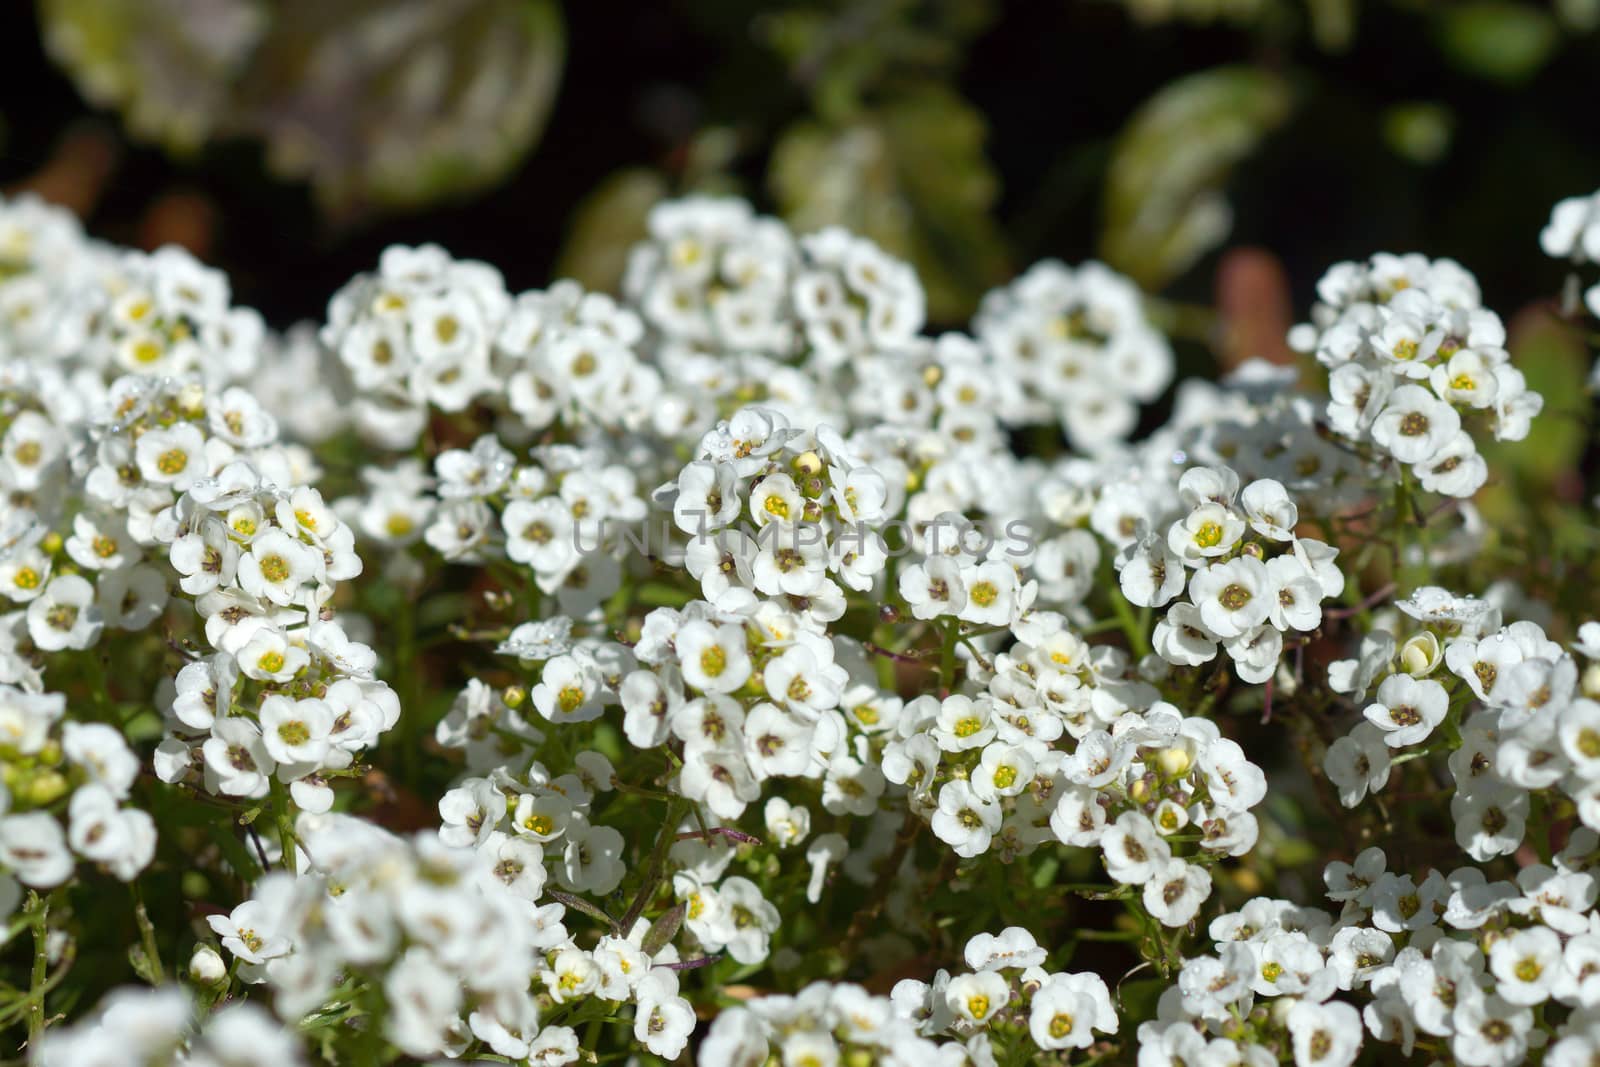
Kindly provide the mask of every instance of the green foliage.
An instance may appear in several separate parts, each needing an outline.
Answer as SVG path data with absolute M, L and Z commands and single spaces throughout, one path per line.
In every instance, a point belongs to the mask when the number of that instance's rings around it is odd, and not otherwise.
M 938 321 L 954 320 L 971 314 L 977 294 L 998 282 L 1006 272 L 1005 244 L 991 210 L 998 193 L 997 179 L 983 152 L 984 123 L 980 115 L 950 91 L 930 84 L 846 123 L 801 122 L 786 131 L 775 147 L 769 177 L 775 199 L 784 217 L 801 232 L 832 225 L 848 226 L 915 264 L 927 290 L 930 315 Z
M 1161 90 L 1134 115 L 1119 140 L 1106 176 L 1105 225 L 1101 240 L 1101 254 L 1108 264 L 1130 275 L 1147 288 L 1160 288 L 1224 240 L 1230 228 L 1231 211 L 1221 188 L 1232 168 L 1289 115 L 1292 99 L 1289 87 L 1280 76 L 1258 69 L 1231 66 L 1195 74 Z
M 1544 65 L 1558 43 L 1559 34 L 1555 20 L 1546 12 L 1529 4 L 1484 0 L 1445 7 L 1438 21 L 1438 36 L 1443 53 L 1456 65 L 1467 72 L 1496 81 L 1515 84 L 1526 81 Z
M 554 100 L 564 52 L 562 21 L 554 0 L 345 0 L 339 3 L 293 0 L 270 6 L 251 0 L 40 0 L 46 43 L 92 101 L 122 110 L 133 133 L 185 153 L 215 139 L 249 136 L 265 141 L 269 163 L 278 174 L 310 181 L 324 207 L 338 214 L 370 206 L 405 207 L 488 186 L 503 177 L 537 140 Z

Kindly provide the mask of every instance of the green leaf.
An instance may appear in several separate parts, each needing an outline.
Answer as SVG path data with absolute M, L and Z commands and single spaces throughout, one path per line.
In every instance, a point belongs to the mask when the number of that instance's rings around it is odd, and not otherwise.
M 373 207 L 411 207 L 495 182 L 520 160 L 541 134 L 556 92 L 565 48 L 557 0 L 287 0 L 269 6 L 259 0 L 39 0 L 46 44 L 92 102 L 120 110 L 132 133 L 179 151 L 196 149 L 209 139 L 250 135 L 265 140 L 270 166 L 284 175 L 310 181 L 323 205 L 343 214 Z
M 1383 134 L 1388 144 L 1398 155 L 1415 163 L 1426 164 L 1437 162 L 1448 150 L 1455 126 L 1453 113 L 1443 105 L 1427 102 L 1407 102 L 1393 105 L 1383 114 Z
M 936 321 L 953 322 L 969 316 L 983 292 L 1002 278 L 1008 267 L 1003 238 L 990 213 L 998 194 L 998 180 L 982 149 L 986 131 L 982 117 L 960 97 L 940 85 L 921 85 L 841 123 L 799 122 L 784 132 L 775 148 L 769 171 L 769 184 L 783 214 L 802 233 L 830 225 L 847 226 L 914 264 L 927 291 L 929 316 Z
M 168 150 L 181 153 L 195 150 L 229 120 L 234 83 L 266 35 L 270 12 L 261 0 L 40 0 L 39 11 L 45 47 L 73 78 L 81 92 L 93 105 L 120 110 L 133 135 L 163 144 Z
M 1501 481 L 1495 475 L 1507 475 L 1505 490 L 1521 484 L 1547 497 L 1549 485 L 1575 472 L 1585 447 L 1590 401 L 1586 386 L 1591 360 L 1582 338 L 1574 328 L 1541 309 L 1531 309 L 1510 320 L 1508 345 L 1515 367 L 1525 375 L 1528 388 L 1544 395 L 1544 408 L 1533 421 L 1528 437 L 1521 442 L 1497 442 L 1481 434 L 1481 450 L 1490 467 L 1492 480 Z M 1527 505 L 1508 499 L 1502 505 L 1525 515 Z M 1502 504 L 1491 494 L 1484 507 L 1493 508 Z
M 1313 39 L 1319 48 L 1329 52 L 1341 52 L 1347 49 L 1354 37 L 1358 11 L 1355 0 L 1307 0 L 1307 7 Z
M 641 948 L 648 955 L 652 955 L 671 941 L 682 925 L 686 914 L 687 903 L 679 903 L 658 917 L 652 924 L 643 940 Z
M 266 140 L 274 169 L 309 178 L 325 204 L 347 210 L 371 201 L 384 206 L 412 206 L 490 184 L 512 167 L 540 135 L 556 93 L 564 50 L 562 23 L 554 0 L 288 0 L 278 10 L 272 31 L 241 87 L 236 123 Z
M 668 194 L 667 182 L 658 172 L 643 168 L 630 168 L 612 174 L 579 205 L 556 267 L 556 275 L 575 279 L 591 290 L 614 292 L 620 287 L 630 247 L 647 235 L 647 219 L 650 209 Z
M 163 977 L 158 967 L 153 963 L 144 949 L 141 945 L 136 944 L 130 946 L 127 951 L 128 960 L 136 975 L 142 980 L 151 985 L 161 985 Z
M 1443 7 L 1436 26 L 1440 45 L 1448 59 L 1461 69 L 1484 78 L 1509 83 L 1523 82 L 1542 67 L 1559 41 L 1556 21 L 1545 11 L 1531 5 L 1497 0 L 1480 1 Z
M 1153 290 L 1160 288 L 1225 239 L 1231 225 L 1231 211 L 1221 189 L 1233 167 L 1255 149 L 1267 133 L 1282 123 L 1292 109 L 1289 85 L 1278 75 L 1254 68 L 1225 67 L 1190 75 L 1165 87 L 1141 107 L 1118 138 L 1106 179 L 1104 228 L 1099 248 L 1105 261 Z

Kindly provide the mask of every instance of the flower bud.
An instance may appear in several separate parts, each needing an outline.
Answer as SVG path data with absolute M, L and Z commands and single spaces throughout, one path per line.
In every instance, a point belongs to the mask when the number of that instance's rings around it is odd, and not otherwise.
M 1162 750 L 1156 754 L 1153 762 L 1166 776 L 1175 778 L 1184 775 L 1188 770 L 1191 764 L 1191 757 L 1185 749 L 1178 747 L 1171 747 Z
M 192 417 L 197 417 L 205 413 L 205 400 L 206 392 L 204 387 L 197 383 L 190 383 L 183 386 L 177 397 L 177 405 L 183 413 Z
M 1600 661 L 1589 665 L 1583 672 L 1580 683 L 1583 694 L 1592 699 L 1600 698 Z
M 210 986 L 218 984 L 226 978 L 226 965 L 217 951 L 208 945 L 202 944 L 196 947 L 189 963 L 189 976 L 195 982 L 203 986 Z
M 793 463 L 794 471 L 804 477 L 812 477 L 820 473 L 823 468 L 823 464 L 819 455 L 814 451 L 807 451 L 796 458 Z
M 34 776 L 19 795 L 25 802 L 35 807 L 42 807 L 52 803 L 67 793 L 70 788 L 67 778 L 56 770 L 42 770 Z
M 1400 650 L 1399 658 L 1403 670 L 1415 677 L 1426 677 L 1436 669 L 1442 657 L 1442 649 L 1438 638 L 1430 631 L 1422 631 L 1407 640 Z
M 514 710 L 520 707 L 526 701 L 527 693 L 523 687 L 516 685 L 510 685 L 504 690 L 501 698 L 503 703 L 509 708 Z

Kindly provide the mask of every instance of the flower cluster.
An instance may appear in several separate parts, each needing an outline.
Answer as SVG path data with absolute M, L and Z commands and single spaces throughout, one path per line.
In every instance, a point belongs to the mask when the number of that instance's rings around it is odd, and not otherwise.
M 1457 791 L 1450 803 L 1459 846 L 1477 862 L 1512 854 L 1522 845 L 1533 804 L 1567 802 L 1586 826 L 1600 830 L 1600 682 L 1593 666 L 1600 658 L 1600 623 L 1586 623 L 1571 652 L 1549 639 L 1541 625 L 1523 619 L 1501 627 L 1499 610 L 1487 602 L 1428 586 L 1397 606 L 1417 627 L 1402 641 L 1388 629 L 1375 629 L 1364 638 L 1359 659 L 1336 662 L 1330 669 L 1332 685 L 1359 703 L 1376 687 L 1361 724 L 1330 746 L 1325 767 L 1348 807 L 1386 786 L 1398 751 L 1427 743 L 1442 730 L 1448 734 L 1448 767 Z
M 1539 239 L 1542 250 L 1550 257 L 1568 262 L 1577 268 L 1600 262 L 1600 191 L 1594 194 L 1566 198 L 1557 203 L 1552 210 L 1549 222 L 1541 232 Z M 1600 281 L 1584 291 L 1583 299 L 1591 313 L 1600 318 Z
M 908 978 L 898 983 L 889 997 L 875 996 L 858 985 L 817 982 L 790 996 L 763 997 L 719 1015 L 700 1052 L 701 1067 L 725 1067 L 777 1058 L 782 1062 L 851 1062 L 857 1059 L 906 1067 L 928 1061 L 994 1063 L 1003 1057 L 1039 1052 L 1058 1055 L 1092 1047 L 1096 1033 L 1115 1034 L 1119 1023 L 1106 983 L 1094 973 L 1049 972 L 1044 965 L 1049 955 L 1026 929 L 1011 926 L 998 935 L 978 934 L 967 942 L 964 955 L 970 971 L 954 976 L 941 969 L 930 983 Z
M 582 616 L 615 591 L 622 534 L 646 515 L 646 501 L 639 495 L 635 472 L 599 449 L 564 445 L 534 446 L 522 462 L 493 435 L 484 435 L 467 448 L 442 450 L 435 459 L 432 479 L 411 462 L 389 468 L 367 467 L 361 471 L 368 492 L 340 500 L 335 508 L 360 530 L 366 542 L 400 552 L 420 539 L 448 563 L 507 561 L 530 570 L 540 591 L 558 596 L 564 611 Z
M 1277 669 L 1286 634 L 1305 634 L 1319 629 L 1323 600 L 1341 595 L 1346 579 L 1335 561 L 1338 550 L 1314 538 L 1297 536 L 1298 507 L 1282 484 L 1269 478 L 1251 482 L 1241 490 L 1239 476 L 1229 468 L 1193 467 L 1178 482 L 1178 500 L 1187 511 L 1162 533 L 1153 532 L 1128 546 L 1118 560 L 1122 594 L 1134 605 L 1168 609 L 1153 630 L 1154 649 L 1167 664 L 1191 668 L 1215 659 L 1219 645 L 1227 651 L 1240 677 L 1249 682 L 1266 682 Z
M 1334 265 L 1318 283 L 1319 304 L 1313 309 L 1313 322 L 1294 328 L 1289 341 L 1330 370 L 1327 423 L 1348 440 L 1373 446 L 1379 455 L 1409 470 L 1425 490 L 1451 497 L 1471 497 L 1487 478 L 1487 469 L 1472 429 L 1481 425 L 1498 441 L 1522 441 L 1543 405 L 1543 396 L 1528 389 L 1523 374 L 1509 363 L 1504 325 L 1495 313 L 1483 307 L 1477 281 L 1454 260 L 1379 254 L 1366 263 L 1347 262 Z
M 1074 269 L 1054 260 L 1037 264 L 1010 285 L 987 294 L 973 325 L 976 334 L 1000 378 L 1019 384 L 1022 402 L 1014 408 L 1013 423 L 1058 422 L 1070 441 L 1083 451 L 1097 451 L 1124 440 L 1137 425 L 1139 405 L 1155 400 L 1172 381 L 1174 360 L 1166 339 L 1148 322 L 1137 286 L 1103 265 L 1091 262 Z
M 80 396 L 94 397 L 108 380 L 123 375 L 202 375 L 212 385 L 245 378 L 255 368 L 266 328 L 257 311 L 231 305 L 227 276 L 203 265 L 182 249 L 168 246 L 151 253 L 120 249 L 87 239 L 71 213 L 28 196 L 0 203 L 0 359 L 49 365 L 67 376 Z
M 0 913 L 10 916 L 20 902 L 18 882 L 33 888 L 51 888 L 66 882 L 79 858 L 102 866 L 123 881 L 131 881 L 150 862 L 156 843 L 156 823 L 146 811 L 126 805 L 140 764 L 121 732 L 108 724 L 65 720 L 65 699 L 60 693 L 35 693 L 0 683 L 0 853 Z
M 266 1010 L 251 1002 L 240 1002 L 219 1008 L 212 1015 L 199 1014 L 187 993 L 170 985 L 156 990 L 120 989 L 105 997 L 94 1016 L 47 1035 L 34 1060 L 42 1067 L 164 1067 L 170 1063 L 186 1067 L 298 1067 L 306 1062 L 297 1037 L 277 1024 Z
M 1592 871 L 1600 839 L 1585 829 L 1551 865 L 1536 863 L 1521 868 L 1514 881 L 1488 881 L 1479 867 L 1465 866 L 1446 875 L 1431 869 L 1420 879 L 1390 870 L 1383 849 L 1367 848 L 1352 863 L 1330 862 L 1325 877 L 1329 898 L 1343 906 L 1337 917 L 1283 900 L 1259 898 L 1209 924 L 1218 952 L 1189 960 L 1162 1000 L 1161 1020 L 1140 1025 L 1141 1063 L 1176 1064 L 1226 1050 L 1230 1058 L 1247 1062 L 1276 1063 L 1278 1049 L 1291 1049 L 1296 1063 L 1310 1067 L 1344 1067 L 1354 1061 L 1367 1035 L 1409 1057 L 1418 1046 L 1439 1042 L 1460 1063 L 1474 1067 L 1509 1067 L 1552 1036 L 1545 1063 L 1587 1063 L 1600 1049 L 1600 986 L 1595 983 L 1600 946 L 1594 927 L 1597 884 Z M 1256 998 L 1284 998 L 1287 1011 L 1258 1006 Z M 1535 1012 L 1552 1024 L 1553 1034 L 1535 1027 Z
M 373 679 L 376 653 L 348 636 L 330 608 L 337 584 L 362 573 L 352 533 L 306 481 L 295 453 L 276 446 L 277 426 L 248 393 L 234 387 L 215 396 L 200 386 L 167 379 L 129 377 L 112 384 L 110 413 L 88 428 L 93 459 L 83 479 L 86 495 L 121 524 L 83 528 L 78 535 L 97 556 L 101 545 L 115 553 L 120 539 L 152 548 L 166 565 L 135 568 L 106 595 L 103 588 L 120 572 L 100 576 L 99 610 L 92 612 L 87 581 L 76 577 L 54 578 L 41 594 L 54 647 L 82 648 L 100 621 L 134 630 L 158 618 L 171 585 L 193 600 L 207 652 L 185 650 L 188 661 L 162 698 L 170 730 L 154 758 L 161 780 L 179 783 L 195 773 L 209 792 L 255 799 L 266 795 L 272 780 L 293 785 L 300 804 L 325 811 L 333 799 L 321 772 L 342 770 L 399 717 L 398 703 L 386 685 Z M 65 581 L 80 583 L 56 593 Z
M 655 1054 L 674 1059 L 683 1048 L 694 1017 L 669 966 L 677 958 L 670 947 L 643 948 L 649 924 L 582 949 L 563 926 L 563 904 L 538 902 L 544 878 L 539 828 L 559 823 L 575 858 L 602 844 L 595 831 L 581 842 L 575 825 L 582 817 L 553 804 L 561 792 L 521 793 L 511 821 L 515 837 L 488 828 L 473 847 L 454 847 L 447 839 L 463 837 L 464 822 L 408 841 L 348 815 L 302 816 L 294 834 L 305 867 L 301 875 L 272 874 L 259 881 L 252 898 L 209 923 L 248 980 L 268 983 L 279 1015 L 290 1022 L 326 1005 L 341 977 L 357 971 L 382 989 L 391 1009 L 384 1020 L 384 1037 L 412 1057 L 458 1055 L 474 1041 L 511 1060 L 558 1065 L 577 1059 L 578 1039 L 573 1027 L 556 1024 L 553 1017 L 596 1001 L 634 1005 L 638 1039 Z M 586 788 L 577 779 L 550 784 L 575 790 Z
M 740 201 L 699 197 L 657 205 L 616 297 L 563 281 L 514 296 L 496 268 L 428 246 L 392 249 L 332 297 L 326 322 L 268 337 L 218 274 L 171 250 L 144 256 L 92 243 L 66 216 L 31 201 L 0 201 L 0 796 L 0 908 L 10 938 L 34 943 L 26 978 L 0 982 L 0 1027 L 25 1020 L 40 1063 L 508 1062 L 552 1067 L 644 1057 L 716 1067 L 1101 1063 L 1345 1067 L 1374 1042 L 1478 1067 L 1589 1062 L 1600 1039 L 1595 865 L 1600 857 L 1600 623 L 1591 621 L 1593 516 L 1548 500 L 1560 530 L 1536 536 L 1471 498 L 1489 476 L 1482 435 L 1518 440 L 1538 410 L 1471 275 L 1452 261 L 1382 255 L 1331 269 L 1296 343 L 1329 370 L 1331 402 L 1301 390 L 1296 369 L 1248 362 L 1218 383 L 1181 383 L 1161 426 L 1137 436 L 1175 361 L 1133 284 L 1100 265 L 1041 264 L 985 299 L 968 332 L 925 333 L 925 295 L 911 266 L 840 228 L 800 235 Z M 1590 207 L 1559 207 L 1545 241 L 1555 254 L 1588 256 Z M 1340 914 L 1290 899 L 1321 877 Z M 99 993 L 124 981 L 123 962 L 157 991 Z

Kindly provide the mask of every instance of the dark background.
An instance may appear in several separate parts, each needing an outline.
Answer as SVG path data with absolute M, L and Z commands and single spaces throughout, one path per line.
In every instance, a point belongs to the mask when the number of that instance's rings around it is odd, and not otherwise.
M 1236 221 L 1228 245 L 1261 245 L 1283 258 L 1301 318 L 1326 264 L 1381 249 L 1455 256 L 1478 274 L 1488 303 L 1506 313 L 1557 290 L 1564 272 L 1539 252 L 1536 237 L 1555 199 L 1600 188 L 1600 119 L 1595 112 L 1600 56 L 1594 33 L 1566 35 L 1543 67 L 1515 87 L 1462 70 L 1442 53 L 1430 9 L 1362 4 L 1356 39 L 1344 55 L 1328 55 L 1301 41 L 1228 26 L 1141 25 L 1111 1 L 1021 0 L 1005 6 L 968 47 L 955 86 L 988 121 L 987 152 L 1002 182 L 998 211 L 1014 269 L 1047 255 L 1076 261 L 1095 254 L 1102 177 L 1112 140 L 1141 102 L 1176 77 L 1224 63 L 1250 63 L 1288 72 L 1297 90 L 1297 110 L 1227 181 Z M 0 65 L 8 84 L 0 102 L 6 133 L 0 152 L 0 189 L 21 181 L 41 167 L 71 124 L 95 117 L 123 141 L 114 172 L 87 224 L 97 236 L 136 244 L 140 219 L 154 199 L 175 189 L 197 190 L 214 204 L 217 223 L 208 259 L 230 272 L 237 301 L 259 307 L 274 325 L 321 316 L 328 295 L 393 242 L 437 241 L 458 255 L 487 259 L 503 269 L 513 290 L 546 284 L 580 200 L 620 166 L 670 166 L 690 132 L 709 122 L 735 121 L 761 139 L 807 111 L 808 101 L 780 58 L 755 38 L 751 14 L 760 3 L 679 1 L 566 3 L 567 55 L 562 83 L 546 133 L 508 180 L 491 191 L 415 213 L 330 222 L 306 188 L 267 175 L 258 143 L 213 143 L 184 161 L 126 139 L 114 114 L 93 111 L 44 52 L 33 5 L 14 1 L 0 17 Z M 1390 102 L 1439 101 L 1454 117 L 1454 133 L 1443 156 L 1426 165 L 1404 159 L 1385 141 L 1378 115 Z M 1213 252 L 1174 283 L 1169 291 L 1191 301 L 1209 302 L 1218 253 Z M 760 152 L 739 164 L 750 192 L 766 208 Z

